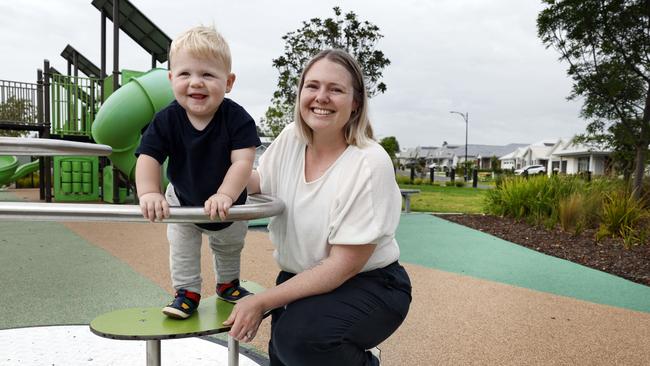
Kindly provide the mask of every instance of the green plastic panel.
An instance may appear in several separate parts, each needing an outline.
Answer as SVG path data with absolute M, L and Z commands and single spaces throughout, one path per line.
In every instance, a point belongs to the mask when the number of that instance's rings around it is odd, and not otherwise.
M 113 311 L 99 316 L 90 323 L 90 328 L 93 333 L 106 338 L 128 340 L 154 340 L 190 337 L 206 335 L 224 332 L 229 330 L 230 326 L 224 326 L 223 322 L 229 317 L 234 305 L 214 296 L 207 299 L 202 300 L 197 312 L 185 320 L 172 319 L 163 314 L 161 307 L 138 308 L 131 308 Z M 252 292 L 257 293 L 264 291 L 263 287 L 255 282 L 247 281 L 242 281 L 242 285 Z
M 74 157 L 54 157 L 54 200 L 58 202 L 83 201 L 97 201 L 99 198 L 99 159 L 95 156 L 76 156 Z

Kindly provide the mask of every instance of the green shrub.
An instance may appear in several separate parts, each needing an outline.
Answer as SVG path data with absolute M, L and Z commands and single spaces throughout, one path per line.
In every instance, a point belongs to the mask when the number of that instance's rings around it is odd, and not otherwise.
M 542 175 L 527 178 L 519 177 L 506 177 L 500 178 L 495 189 L 490 190 L 486 196 L 486 209 L 490 213 L 502 216 L 509 216 L 519 219 L 525 219 L 532 223 L 548 225 L 553 225 L 559 221 L 559 202 L 563 199 L 578 191 L 582 182 L 573 178 L 549 177 Z
M 460 180 L 457 181 L 456 180 L 454 185 L 457 187 L 465 187 L 465 182 Z
M 414 178 L 413 184 L 416 185 L 422 185 L 424 182 L 422 178 Z
M 410 177 L 401 175 L 396 175 L 396 180 L 398 184 L 410 184 Z
M 583 230 L 585 222 L 584 198 L 581 193 L 576 192 L 570 196 L 563 199 L 559 202 L 558 215 L 560 227 L 566 232 L 571 232 L 577 235 Z
M 451 187 L 455 186 L 455 182 L 451 181 L 446 181 L 445 184 L 445 186 L 450 187 Z
M 645 228 L 640 225 L 648 216 L 647 212 L 643 208 L 642 200 L 636 200 L 631 193 L 626 190 L 620 190 L 606 195 L 603 205 L 602 220 L 597 235 L 597 240 L 607 236 L 618 236 L 622 237 L 626 248 L 630 248 L 631 246 L 642 242 L 646 238 Z

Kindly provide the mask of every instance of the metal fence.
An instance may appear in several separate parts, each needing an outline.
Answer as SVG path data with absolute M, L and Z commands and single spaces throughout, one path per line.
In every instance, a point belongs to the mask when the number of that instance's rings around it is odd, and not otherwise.
M 13 124 L 26 127 L 33 126 L 40 126 L 42 122 L 39 117 L 39 112 L 38 110 L 40 93 L 39 84 L 4 80 L 0 80 L 0 121 L 4 124 Z

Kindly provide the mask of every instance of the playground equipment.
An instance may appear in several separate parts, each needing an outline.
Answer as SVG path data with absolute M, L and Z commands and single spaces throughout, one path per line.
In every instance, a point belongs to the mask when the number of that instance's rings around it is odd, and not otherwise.
M 14 156 L 0 156 L 0 187 L 8 184 L 14 181 L 35 171 L 39 169 L 39 161 L 35 161 L 22 165 L 18 165 L 18 159 Z
M 146 352 L 147 366 L 161 366 L 161 340 L 168 339 L 199 336 L 227 332 L 230 328 L 223 325 L 234 305 L 213 297 L 203 301 L 196 314 L 187 320 L 179 321 L 163 316 L 159 307 L 122 309 L 98 316 L 90 324 L 91 331 L 100 336 L 113 339 L 130 340 L 143 340 L 147 341 Z M 119 205 L 48 203 L 0 202 L 0 219 L 28 221 L 121 221 L 138 222 L 147 221 L 142 216 L 139 206 L 131 205 Z M 273 197 L 261 195 L 253 195 L 248 198 L 255 203 L 232 207 L 225 221 L 246 220 L 273 216 L 282 213 L 285 204 Z M 164 223 L 212 222 L 201 207 L 171 207 L 169 219 L 165 219 Z M 228 366 L 239 366 L 239 342 L 228 335 Z M 246 286 L 256 294 L 264 290 L 261 286 L 249 281 Z
M 154 69 L 140 76 L 133 78 L 110 96 L 99 110 L 92 127 L 92 135 L 97 143 L 109 145 L 114 151 L 109 157 L 115 166 L 129 178 L 133 180 L 136 160 L 134 153 L 139 144 L 142 130 L 152 119 L 155 113 L 169 104 L 174 98 L 168 79 L 167 71 L 162 69 Z
M 213 297 L 203 301 L 196 314 L 188 320 L 180 321 L 169 319 L 161 314 L 160 308 L 137 308 L 125 309 L 107 313 L 96 318 L 90 323 L 90 328 L 93 333 L 106 338 L 147 341 L 147 366 L 161 366 L 161 339 L 167 339 L 198 336 L 219 333 L 230 329 L 222 325 L 232 311 L 233 305 Z M 0 202 L 0 219 L 28 221 L 119 221 L 140 222 L 147 221 L 142 216 L 139 206 L 133 205 L 122 205 L 46 203 Z M 0 138 L 0 153 L 34 155 L 38 152 L 49 155 L 69 155 L 94 153 L 106 155 L 111 154 L 112 148 L 103 145 L 65 141 L 36 139 Z M 225 221 L 247 220 L 274 216 L 284 211 L 284 204 L 276 198 L 263 195 L 254 195 L 249 197 L 250 204 L 232 206 Z M 165 219 L 165 223 L 196 223 L 220 221 L 211 219 L 205 213 L 202 207 L 171 207 L 169 219 Z M 228 335 L 228 365 L 239 366 L 239 342 Z M 255 292 L 264 291 L 260 285 L 250 282 L 245 285 Z

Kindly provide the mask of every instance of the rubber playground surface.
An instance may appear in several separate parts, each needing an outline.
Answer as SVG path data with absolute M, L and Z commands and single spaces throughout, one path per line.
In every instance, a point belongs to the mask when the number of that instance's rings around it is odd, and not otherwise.
M 402 252 L 401 261 L 410 274 L 413 286 L 413 300 L 410 312 L 402 327 L 382 345 L 382 365 L 650 365 L 650 288 L 611 275 L 538 253 L 480 232 L 425 214 L 403 214 L 398 232 L 398 239 Z M 49 325 L 84 325 L 105 312 L 129 307 L 165 305 L 170 299 L 172 291 L 169 278 L 165 224 L 17 222 L 0 221 L 0 272 L 2 283 L 0 337 L 19 328 Z M 277 271 L 267 233 L 260 230 L 249 230 L 242 260 L 242 277 L 269 287 L 274 281 Z M 264 364 L 270 322 L 265 319 L 255 341 L 241 347 L 256 355 L 259 363 Z M 208 250 L 203 251 L 204 296 L 213 296 L 214 283 Z M 0 191 L 0 201 L 34 200 L 39 192 L 31 190 Z M 9 344 L 0 345 L 0 365 L 6 361 L 5 353 Z M 114 346 L 114 353 L 118 354 L 121 346 Z M 163 341 L 163 351 L 167 343 L 181 340 Z

